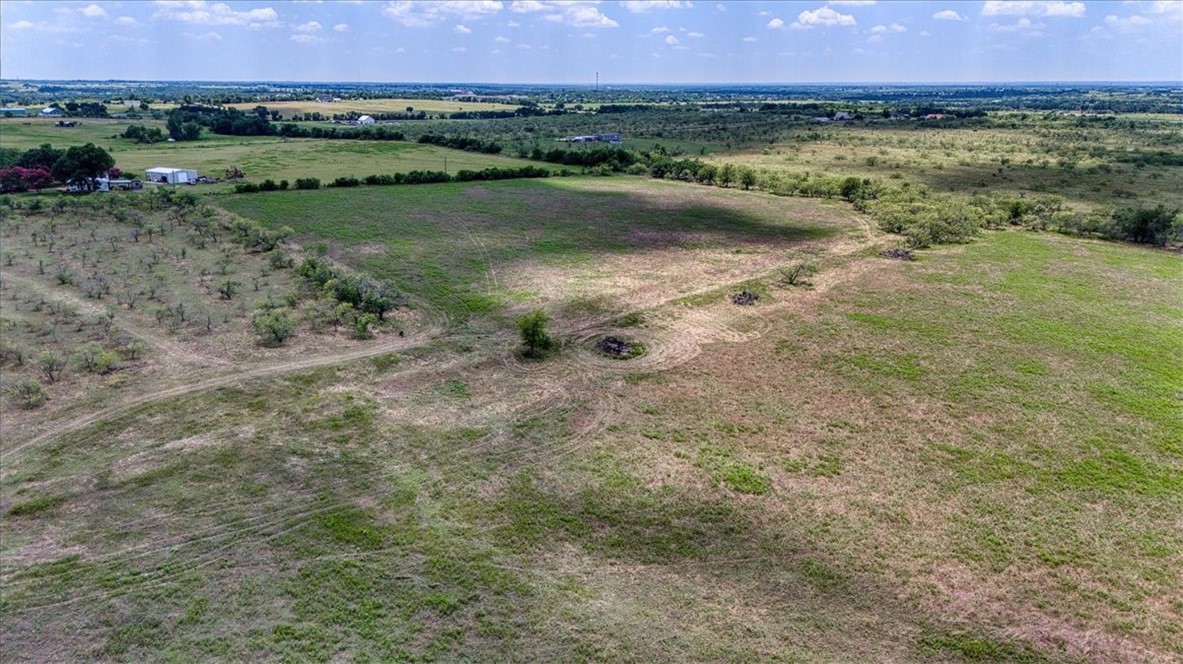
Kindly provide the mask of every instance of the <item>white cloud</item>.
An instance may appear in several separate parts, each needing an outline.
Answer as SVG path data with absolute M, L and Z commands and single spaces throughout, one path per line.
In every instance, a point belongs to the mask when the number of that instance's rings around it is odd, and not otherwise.
M 681 0 L 626 0 L 619 2 L 620 6 L 633 13 L 641 13 L 656 9 L 674 9 L 691 8 L 692 2 Z
M 665 26 L 656 26 L 650 30 L 650 34 L 658 34 L 667 33 L 671 30 Z
M 716 4 L 714 7 L 715 11 L 720 12 L 724 12 L 726 11 L 726 7 L 724 5 L 720 4 Z
M 459 53 L 464 53 L 467 51 L 466 47 L 461 46 L 457 47 L 451 48 L 452 52 Z
M 295 30 L 302 33 L 313 33 L 322 30 L 322 25 L 318 22 L 314 21 L 310 21 L 306 23 L 295 27 Z
M 929 37 L 932 35 L 927 31 L 920 31 L 922 32 L 918 33 L 920 37 Z
M 72 33 L 85 32 L 90 31 L 72 25 L 57 23 L 49 23 L 44 21 L 34 22 L 26 20 L 20 20 L 7 26 L 16 30 L 33 30 L 41 32 L 65 34 Z
M 135 18 L 127 16 L 119 16 L 114 22 L 118 25 L 129 26 L 138 24 L 138 22 Z
M 664 41 L 667 45 L 674 46 L 678 45 L 680 43 L 678 39 L 673 35 L 669 35 L 665 37 Z
M 781 18 L 773 18 L 768 22 L 766 27 L 770 29 L 779 29 L 784 27 L 785 23 Z
M 906 27 L 899 23 L 894 23 L 889 26 L 879 25 L 874 26 L 871 30 L 872 33 L 879 34 L 890 32 L 902 33 L 907 31 Z
M 188 38 L 199 41 L 223 41 L 223 37 L 217 32 L 210 31 L 203 33 L 189 33 L 187 32 L 181 34 Z
M 827 4 L 842 6 L 869 6 L 877 4 L 877 0 L 829 0 Z
M 596 7 L 583 5 L 562 4 L 553 6 L 561 10 L 557 13 L 546 14 L 546 20 L 574 27 L 587 28 L 595 27 L 602 28 L 611 28 L 620 27 L 617 22 L 599 11 Z
M 277 12 L 271 7 L 258 8 L 245 11 L 237 11 L 225 3 L 210 4 L 202 0 L 157 0 L 156 5 L 158 9 L 153 15 L 153 19 L 177 21 L 197 25 L 215 25 L 246 26 L 250 28 L 276 27 L 280 25 Z
M 689 32 L 686 37 L 693 38 L 700 38 L 704 37 L 704 34 L 699 32 Z
M 956 21 L 964 21 L 968 19 L 953 10 L 943 10 L 933 14 L 932 18 L 939 20 Z
M 1153 14 L 1178 13 L 1183 14 L 1183 3 L 1176 0 L 1156 0 L 1150 3 L 1148 11 Z
M 822 7 L 816 10 L 801 12 L 790 27 L 796 29 L 802 29 L 822 26 L 826 27 L 837 26 L 852 26 L 857 24 L 853 15 L 843 14 L 828 7 Z
M 90 18 L 104 18 L 108 16 L 106 11 L 101 7 L 95 4 L 91 4 L 78 10 L 81 14 Z
M 1084 16 L 1086 9 L 1084 2 L 1066 2 L 1059 0 L 987 0 L 982 7 L 982 15 L 987 16 L 1010 15 L 1029 16 L 1066 17 L 1080 17 Z
M 1019 33 L 1029 36 L 1039 36 L 1045 25 L 1041 23 L 1034 23 L 1026 17 L 1022 17 L 1013 24 L 1006 25 L 996 24 L 991 24 L 988 29 L 994 32 Z
M 516 49 L 517 48 L 521 50 L 529 50 L 532 48 L 530 44 L 524 43 L 520 43 L 516 45 Z
M 503 36 L 496 36 L 493 41 L 497 43 L 509 43 L 512 41 L 511 40 Z
M 1153 21 L 1142 16 L 1138 15 L 1133 15 L 1124 19 L 1114 15 L 1109 15 L 1104 18 L 1104 22 L 1106 26 L 1112 29 L 1123 33 L 1136 31 L 1142 27 L 1152 25 Z
M 339 33 L 346 33 L 351 31 L 350 25 L 346 23 L 341 23 L 334 25 L 333 30 Z
M 146 46 L 152 44 L 150 40 L 143 38 L 135 38 L 122 35 L 112 35 L 107 38 L 108 42 L 119 44 L 128 44 L 142 46 Z
M 517 13 L 543 13 L 545 20 L 573 27 L 587 28 L 598 27 L 619 27 L 618 23 L 601 12 L 594 6 L 597 2 L 584 2 L 580 0 L 514 0 L 510 5 L 510 11 Z M 510 22 L 510 27 L 518 27 L 516 23 Z
M 382 11 L 383 15 L 407 27 L 429 27 L 454 17 L 460 17 L 466 20 L 474 20 L 500 12 L 505 5 L 499 0 L 454 0 L 446 2 L 433 2 L 417 0 L 395 0 L 387 3 Z
M 510 28 L 515 28 L 520 27 L 521 24 L 515 21 L 511 20 L 506 22 L 506 26 Z
M 751 36 L 747 36 L 741 39 L 741 41 L 747 43 L 754 43 L 758 41 L 757 37 Z
M 298 33 L 296 34 L 292 34 L 289 39 L 294 42 L 306 44 L 323 42 L 324 38 L 312 34 L 302 33 Z
M 458 24 L 453 28 L 453 32 L 460 34 L 471 34 L 472 30 L 466 26 L 462 24 Z

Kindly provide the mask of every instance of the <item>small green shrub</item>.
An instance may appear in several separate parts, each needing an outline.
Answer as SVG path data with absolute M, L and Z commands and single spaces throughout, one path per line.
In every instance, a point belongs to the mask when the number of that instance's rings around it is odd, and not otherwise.
M 295 334 L 296 325 L 288 310 L 283 308 L 256 311 L 252 317 L 252 325 L 259 338 L 260 344 L 265 347 L 278 347 Z
M 9 400 L 20 408 L 27 409 L 34 409 L 44 404 L 49 398 L 46 390 L 38 381 L 25 377 L 5 386 L 4 391 Z
M 537 357 L 554 346 L 554 342 L 547 332 L 546 328 L 549 322 L 549 317 L 541 310 L 533 310 L 519 317 L 516 321 L 521 337 L 522 342 L 526 349 L 526 355 L 530 357 Z

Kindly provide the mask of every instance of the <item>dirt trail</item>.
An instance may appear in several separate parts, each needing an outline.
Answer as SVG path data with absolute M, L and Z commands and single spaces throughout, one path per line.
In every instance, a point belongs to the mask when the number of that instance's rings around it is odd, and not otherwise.
M 728 305 L 719 305 L 701 309 L 678 307 L 665 303 L 658 306 L 653 325 L 636 331 L 647 346 L 647 354 L 634 360 L 620 361 L 600 357 L 583 346 L 582 340 L 611 330 L 602 323 L 579 330 L 582 346 L 574 350 L 572 361 L 557 363 L 525 363 L 508 357 L 504 364 L 509 371 L 522 377 L 534 376 L 553 388 L 545 391 L 549 395 L 567 392 L 559 387 L 589 373 L 614 373 L 663 370 L 677 366 L 697 356 L 703 344 L 715 342 L 740 342 L 760 337 L 759 325 L 749 331 L 741 331 L 734 326 L 752 312 Z M 348 362 L 424 345 L 442 335 L 447 326 L 446 318 L 436 317 L 426 328 L 405 337 L 389 337 L 373 345 L 348 351 L 281 361 L 237 372 L 206 378 L 175 387 L 132 397 L 116 405 L 50 425 L 48 429 L 11 448 L 2 450 L 5 464 L 0 465 L 0 477 L 6 476 L 21 453 L 101 422 L 122 416 L 142 406 L 205 391 L 278 375 Z M 829 257 L 849 257 L 877 242 L 882 236 L 860 215 L 851 215 L 850 219 L 860 229 L 824 246 Z M 802 300 L 814 302 L 833 286 L 859 277 L 872 267 L 868 259 L 846 261 L 841 268 L 832 268 L 819 276 Z M 122 325 L 127 329 L 162 347 L 178 347 L 174 352 L 192 359 L 196 356 L 153 331 Z M 806 303 L 789 300 L 759 307 L 762 316 L 770 310 L 800 306 Z M 37 289 L 39 284 L 20 277 L 5 274 L 5 278 Z M 718 285 L 702 290 L 706 292 L 717 289 Z
M 390 336 L 373 345 L 344 352 L 293 359 L 269 364 L 230 374 L 212 377 L 171 388 L 133 397 L 117 405 L 54 424 L 51 429 L 35 436 L 14 447 L 3 450 L 4 462 L 0 475 L 12 466 L 13 456 L 28 449 L 65 436 L 94 424 L 121 416 L 141 406 L 204 391 L 233 385 L 257 379 L 357 360 L 424 345 L 440 335 L 446 329 L 447 319 L 438 316 L 427 328 L 403 337 Z

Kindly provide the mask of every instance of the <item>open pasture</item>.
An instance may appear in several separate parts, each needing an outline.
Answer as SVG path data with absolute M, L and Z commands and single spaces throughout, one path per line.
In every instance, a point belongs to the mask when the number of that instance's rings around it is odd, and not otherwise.
M 31 442 L 24 431 L 5 437 L 6 465 L 0 500 L 7 511 L 0 604 L 12 648 L 29 659 L 432 659 L 592 661 L 697 661 L 1166 662 L 1181 657 L 1182 580 L 1183 436 L 1177 417 L 1183 343 L 1180 257 L 1162 251 L 1021 232 L 989 233 L 973 244 L 925 252 L 916 263 L 883 259 L 874 250 L 886 243 L 840 205 L 662 182 L 573 179 L 228 196 L 221 204 L 265 221 L 293 225 L 305 250 L 322 241 L 337 260 L 398 278 L 423 309 L 448 311 L 458 294 L 550 311 L 562 347 L 545 361 L 522 360 L 509 322 L 492 315 L 368 358 L 241 379 L 96 412 L 93 420 Z M 588 342 L 608 332 L 644 342 L 647 353 L 626 362 L 597 356 Z M 778 269 L 805 254 L 821 266 L 808 287 L 785 285 Z M 742 287 L 762 294 L 755 307 L 735 307 L 725 296 Z
M 227 136 L 204 132 L 200 141 L 147 144 L 136 144 L 129 140 L 110 137 L 119 135 L 131 124 L 154 125 L 152 121 L 83 120 L 81 127 L 57 128 L 49 121 L 33 120 L 27 125 L 9 118 L 0 122 L 3 147 L 24 150 L 47 143 L 60 148 L 92 142 L 110 152 L 121 170 L 142 175 L 144 169 L 159 166 L 192 168 L 202 175 L 221 177 L 229 166 L 238 165 L 250 181 L 275 180 L 315 177 L 327 182 L 337 177 L 352 175 L 358 177 L 416 170 L 446 170 L 452 173 L 462 169 L 479 170 L 490 167 L 517 168 L 528 164 L 558 170 L 556 166 L 505 156 L 461 151 L 430 145 L 399 141 L 328 140 Z
M 520 104 L 493 102 L 470 102 L 441 99 L 344 99 L 339 102 L 291 101 L 269 102 L 263 103 L 268 109 L 281 112 L 285 118 L 289 118 L 294 114 L 306 114 L 318 112 L 327 117 L 337 114 L 346 114 L 352 112 L 360 114 L 393 113 L 406 113 L 409 106 L 415 112 L 423 111 L 429 114 L 443 114 L 466 111 L 515 110 Z M 228 104 L 228 107 L 251 110 L 260 104 L 243 103 L 241 104 Z
M 489 311 L 511 303 L 555 305 L 574 298 L 587 305 L 621 313 L 771 270 L 807 242 L 859 227 L 858 219 L 845 206 L 641 179 L 553 178 L 542 180 L 326 190 L 226 197 L 218 203 L 231 211 L 271 224 L 291 226 L 303 241 L 329 241 L 336 257 L 361 270 L 392 279 L 400 288 L 454 314 Z

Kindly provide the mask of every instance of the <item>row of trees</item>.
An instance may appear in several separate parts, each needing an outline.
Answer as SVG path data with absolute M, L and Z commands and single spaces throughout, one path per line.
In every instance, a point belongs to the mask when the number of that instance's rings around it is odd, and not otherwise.
M 418 170 L 402 173 L 369 175 L 359 179 L 353 176 L 340 176 L 329 182 L 326 186 L 342 188 L 354 187 L 362 185 L 378 186 L 391 185 L 411 185 L 453 182 L 486 181 L 550 177 L 551 173 L 545 169 L 533 166 L 527 166 L 519 168 L 505 168 L 491 167 L 480 170 L 461 170 L 452 175 L 443 171 L 422 171 Z M 290 185 L 287 180 L 275 181 L 269 179 L 259 183 L 240 183 L 235 186 L 235 193 L 253 193 L 289 190 Z M 300 178 L 295 181 L 295 189 L 319 189 L 323 185 L 318 178 Z

